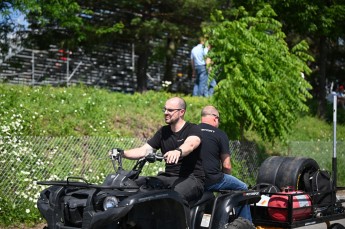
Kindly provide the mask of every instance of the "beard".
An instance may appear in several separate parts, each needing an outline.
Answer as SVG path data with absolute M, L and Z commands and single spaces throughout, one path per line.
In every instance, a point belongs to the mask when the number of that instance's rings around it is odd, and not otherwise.
M 178 118 L 174 119 L 171 117 L 169 118 L 165 118 L 165 123 L 169 125 L 172 125 L 177 123 L 178 122 Z

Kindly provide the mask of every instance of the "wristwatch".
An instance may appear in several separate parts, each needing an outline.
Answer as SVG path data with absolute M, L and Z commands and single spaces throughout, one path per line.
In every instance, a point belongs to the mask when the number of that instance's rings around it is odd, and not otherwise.
M 182 149 L 178 148 L 176 150 L 180 152 L 180 157 L 182 157 Z

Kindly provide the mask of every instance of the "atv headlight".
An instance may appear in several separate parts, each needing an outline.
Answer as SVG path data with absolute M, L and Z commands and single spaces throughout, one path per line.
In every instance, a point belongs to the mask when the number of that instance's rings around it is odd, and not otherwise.
M 114 196 L 109 196 L 105 198 L 103 204 L 103 209 L 106 210 L 112 208 L 114 208 L 118 206 L 119 200 Z

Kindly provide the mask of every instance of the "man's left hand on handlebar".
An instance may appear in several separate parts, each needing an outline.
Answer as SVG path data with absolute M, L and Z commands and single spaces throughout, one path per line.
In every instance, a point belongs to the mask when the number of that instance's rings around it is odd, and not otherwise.
M 111 158 L 115 157 L 114 158 L 118 156 L 118 155 L 122 155 L 124 154 L 124 150 L 118 148 L 115 148 L 111 149 L 108 153 L 108 154 Z
M 164 158 L 166 162 L 166 163 L 171 164 L 175 163 L 176 164 L 178 163 L 181 153 L 179 150 L 171 150 L 173 151 L 168 151 L 168 152 L 164 154 Z

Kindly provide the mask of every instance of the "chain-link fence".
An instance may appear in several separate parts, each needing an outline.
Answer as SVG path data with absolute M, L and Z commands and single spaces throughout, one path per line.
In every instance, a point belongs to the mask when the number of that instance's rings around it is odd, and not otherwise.
M 126 149 L 136 147 L 142 145 L 146 139 L 131 138 L 91 137 L 26 137 L 18 139 L 14 138 L 9 139 L 3 138 L 0 143 L 0 161 L 1 165 L 0 172 L 0 178 L 2 182 L 0 189 L 0 196 L 15 197 L 15 201 L 20 201 L 21 198 L 31 198 L 33 202 L 42 188 L 35 183 L 39 180 L 60 180 L 65 179 L 70 176 L 77 177 L 81 177 L 93 183 L 101 183 L 107 174 L 114 172 L 111 162 L 108 157 L 108 151 L 112 148 L 121 148 Z M 256 158 L 256 146 L 252 143 L 241 143 L 236 141 L 231 143 L 231 148 L 234 158 L 239 161 L 243 161 L 248 166 L 247 173 L 241 173 L 242 176 L 250 176 L 255 177 L 257 169 L 259 163 Z M 163 163 L 155 163 L 144 167 L 143 175 L 155 175 L 158 171 L 163 169 Z M 130 169 L 134 162 L 129 160 L 124 160 L 124 169 Z M 6 195 L 13 192 L 16 195 Z
M 108 157 L 108 151 L 112 148 L 121 148 L 126 149 L 136 147 L 142 145 L 146 139 L 132 138 L 88 137 L 35 137 L 15 138 L 0 138 L 0 177 L 1 181 L 0 192 L 0 198 L 7 198 L 10 202 L 19 203 L 24 199 L 35 202 L 39 193 L 44 187 L 37 185 L 35 181 L 44 180 L 62 180 L 70 176 L 77 177 L 81 177 L 92 183 L 101 183 L 107 174 L 114 172 L 111 162 Z M 250 177 L 255 180 L 258 172 L 259 166 L 263 159 L 262 154 L 259 154 L 256 144 L 252 142 L 248 142 L 230 141 L 230 146 L 232 153 L 232 158 L 235 165 L 238 165 L 241 170 L 234 174 L 241 180 L 246 180 Z M 314 158 L 320 165 L 321 168 L 331 169 L 331 159 L 333 146 L 331 142 L 292 142 L 282 154 L 292 156 L 306 156 Z M 155 175 L 158 171 L 163 169 L 165 163 L 155 163 L 149 165 L 144 168 L 143 175 Z M 339 173 L 345 174 L 344 157 L 344 150 L 338 151 L 338 163 Z M 124 160 L 124 169 L 130 169 L 134 162 L 129 160 Z M 344 184 L 344 181 L 340 181 L 339 184 Z M 342 142 L 340 149 L 344 148 Z
M 330 169 L 332 165 L 332 158 L 334 153 L 336 153 L 337 160 L 339 165 L 338 169 L 342 169 L 340 165 L 344 164 L 345 160 L 345 141 L 338 141 L 336 147 L 336 152 L 333 151 L 334 149 L 333 141 L 293 141 L 288 144 L 285 151 L 281 155 L 288 156 L 306 156 L 315 159 L 318 163 L 321 169 Z M 345 170 L 339 170 L 340 172 Z
M 334 146 L 332 141 L 295 141 L 289 143 L 285 151 L 280 155 L 287 156 L 303 156 L 313 158 L 319 165 L 320 169 L 325 170 L 332 171 L 332 158 L 336 155 L 337 169 L 337 187 L 345 187 L 345 141 L 338 141 L 336 145 L 335 152 L 334 150 Z

